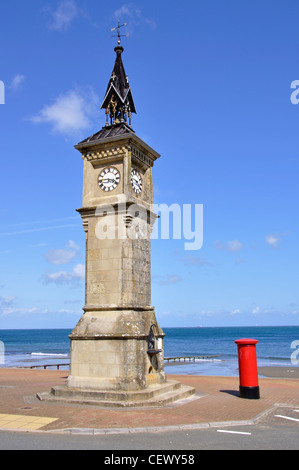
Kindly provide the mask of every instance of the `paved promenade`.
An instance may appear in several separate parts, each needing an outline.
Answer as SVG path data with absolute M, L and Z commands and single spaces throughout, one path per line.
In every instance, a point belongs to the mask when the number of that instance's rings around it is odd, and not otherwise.
M 154 428 L 198 428 L 217 424 L 226 425 L 242 421 L 254 423 L 262 416 L 279 404 L 299 407 L 299 380 L 295 378 L 259 378 L 261 398 L 257 400 L 248 400 L 239 398 L 239 377 L 194 376 L 190 375 L 167 375 L 168 378 L 195 387 L 197 392 L 195 397 L 161 408 L 147 408 L 111 409 L 92 406 L 74 405 L 58 403 L 42 402 L 35 397 L 38 392 L 50 391 L 52 386 L 65 384 L 69 371 L 9 369 L 2 368 L 0 372 L 0 429 L 12 429 L 34 431 L 53 431 L 70 430 L 74 432 L 81 430 L 94 430 L 94 432 L 129 432 L 137 431 L 141 428 L 148 431 Z

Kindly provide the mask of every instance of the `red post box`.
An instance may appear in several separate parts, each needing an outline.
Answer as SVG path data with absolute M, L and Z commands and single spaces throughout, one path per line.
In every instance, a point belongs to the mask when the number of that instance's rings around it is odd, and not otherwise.
M 256 345 L 258 342 L 258 340 L 245 338 L 247 339 L 240 339 L 235 341 L 238 347 L 238 355 L 239 371 L 240 385 L 239 389 L 241 398 L 254 399 L 260 399 L 260 394 L 258 380 L 257 360 L 256 353 Z

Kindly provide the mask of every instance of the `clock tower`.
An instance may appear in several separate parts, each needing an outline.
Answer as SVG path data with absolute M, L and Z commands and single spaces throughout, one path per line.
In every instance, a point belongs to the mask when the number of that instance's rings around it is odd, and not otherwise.
M 153 196 L 152 167 L 161 156 L 136 135 L 131 126 L 132 116 L 136 111 L 132 93 L 122 60 L 123 48 L 119 41 L 115 49 L 116 59 L 101 108 L 105 110 L 106 123 L 100 131 L 75 146 L 83 157 L 83 204 L 78 211 L 82 218 L 86 239 L 86 277 L 84 313 L 70 335 L 71 345 L 71 360 L 70 373 L 66 387 L 56 387 L 52 389 L 52 399 L 64 398 L 74 401 L 122 406 L 167 403 L 194 393 L 194 389 L 166 379 L 164 368 L 164 334 L 157 321 L 154 308 L 151 304 L 151 231 L 157 215 L 152 212 Z

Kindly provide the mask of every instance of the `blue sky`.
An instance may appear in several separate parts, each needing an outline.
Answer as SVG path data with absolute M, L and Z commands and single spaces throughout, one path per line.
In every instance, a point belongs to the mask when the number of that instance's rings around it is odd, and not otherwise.
M 133 119 L 133 127 L 137 134 L 163 156 L 154 167 L 155 203 L 204 205 L 203 246 L 199 251 L 184 251 L 184 240 L 152 240 L 152 299 L 160 325 L 165 326 L 299 325 L 298 270 L 299 252 L 298 181 L 299 159 L 298 150 L 299 106 L 291 102 L 291 83 L 299 78 L 298 2 L 290 0 L 234 1 L 213 0 L 109 2 L 98 0 L 15 0 L 1 3 L 0 28 L 0 80 L 5 84 L 5 105 L 0 105 L 1 187 L 0 225 L 0 328 L 72 328 L 81 316 L 84 303 L 85 238 L 77 208 L 81 207 L 82 187 L 82 158 L 73 146 L 105 125 L 105 114 L 100 107 L 115 60 L 115 39 L 111 39 L 110 29 L 120 21 L 129 23 L 126 30 L 131 36 L 123 40 L 125 69 L 129 77 L 137 112 Z

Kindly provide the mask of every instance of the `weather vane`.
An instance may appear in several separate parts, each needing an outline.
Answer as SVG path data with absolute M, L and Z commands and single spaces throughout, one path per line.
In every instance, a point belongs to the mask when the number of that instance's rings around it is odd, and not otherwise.
M 121 37 L 129 37 L 129 34 L 121 35 L 121 28 L 127 26 L 127 23 L 120 25 L 120 21 L 118 21 L 118 26 L 111 29 L 111 32 L 116 31 L 117 31 L 117 35 L 110 36 L 113 37 L 117 37 L 118 39 L 118 43 L 120 46 L 121 42 Z

